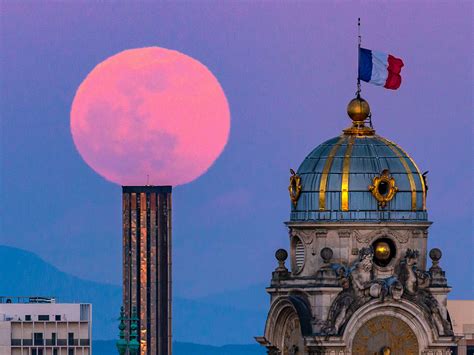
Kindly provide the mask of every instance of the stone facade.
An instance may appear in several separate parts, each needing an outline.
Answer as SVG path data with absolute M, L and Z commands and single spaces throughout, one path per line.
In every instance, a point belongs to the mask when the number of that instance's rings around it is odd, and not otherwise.
M 296 223 L 289 222 L 291 271 L 280 267 L 274 272 L 271 284 L 267 290 L 272 297 L 264 336 L 256 339 L 267 348 L 269 354 L 372 354 L 381 351 L 388 334 L 394 334 L 407 348 L 397 348 L 398 341 L 391 339 L 387 345 L 393 354 L 451 354 L 449 348 L 454 345 L 453 331 L 446 309 L 447 296 L 450 290 L 439 263 L 440 251 L 435 248 L 430 254 L 433 259 L 433 266 L 426 272 L 426 248 L 429 223 L 405 224 L 400 223 L 368 224 L 363 225 L 343 223 L 322 224 Z M 385 266 L 374 263 L 374 245 L 380 239 L 392 241 L 395 255 Z M 296 260 L 296 246 L 302 242 L 304 247 L 304 258 Z M 394 329 L 400 329 L 402 324 L 407 330 L 398 334 Z M 383 321 L 371 324 L 371 320 L 378 318 Z M 374 337 L 380 340 L 368 341 Z

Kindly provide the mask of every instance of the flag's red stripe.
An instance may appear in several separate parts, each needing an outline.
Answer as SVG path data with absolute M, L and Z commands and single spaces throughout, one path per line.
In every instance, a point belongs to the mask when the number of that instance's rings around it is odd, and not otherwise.
M 388 76 L 384 86 L 385 88 L 395 90 L 399 88 L 401 84 L 401 77 L 400 75 L 389 71 L 388 74 Z
M 388 55 L 388 60 L 387 58 L 388 66 L 388 74 L 386 82 L 384 86 L 385 88 L 394 90 L 399 88 L 401 84 L 401 76 L 399 75 L 402 67 L 404 66 L 404 64 L 402 60 L 391 55 Z
M 403 61 L 400 59 L 393 56 L 389 54 L 388 57 L 388 71 L 393 73 L 398 74 L 400 73 L 401 69 L 404 65 Z

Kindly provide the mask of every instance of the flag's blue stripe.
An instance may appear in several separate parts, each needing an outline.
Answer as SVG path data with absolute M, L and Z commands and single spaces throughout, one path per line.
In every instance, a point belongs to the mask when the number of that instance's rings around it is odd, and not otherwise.
M 359 79 L 368 82 L 371 80 L 372 72 L 372 52 L 369 50 L 364 48 L 360 48 L 359 53 L 359 71 L 358 69 Z

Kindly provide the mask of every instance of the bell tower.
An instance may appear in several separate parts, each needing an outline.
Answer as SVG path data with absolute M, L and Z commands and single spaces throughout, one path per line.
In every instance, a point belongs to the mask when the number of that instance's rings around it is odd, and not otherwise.
M 439 264 L 442 252 L 438 249 L 431 250 L 432 267 L 427 269 L 427 247 L 428 231 L 431 223 L 428 219 L 426 204 L 427 187 L 425 179 L 412 158 L 398 145 L 376 134 L 370 122 L 370 106 L 366 100 L 358 97 L 350 102 L 347 109 L 352 125 L 339 136 L 332 138 L 315 148 L 303 161 L 296 172 L 291 172 L 289 191 L 291 206 L 290 220 L 286 222 L 289 233 L 289 254 L 284 250 L 277 250 L 278 268 L 273 272 L 270 285 L 267 289 L 271 299 L 264 335 L 255 339 L 267 348 L 268 354 L 420 354 L 450 354 L 449 346 L 455 346 L 452 327 L 446 308 L 447 295 L 450 290 L 444 272 Z M 284 263 L 289 255 L 289 271 Z

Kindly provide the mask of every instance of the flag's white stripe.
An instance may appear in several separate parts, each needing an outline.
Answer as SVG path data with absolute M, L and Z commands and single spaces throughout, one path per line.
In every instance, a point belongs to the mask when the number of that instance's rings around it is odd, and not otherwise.
M 370 83 L 381 86 L 385 85 L 388 75 L 388 55 L 384 53 L 376 51 L 372 51 L 372 71 Z

